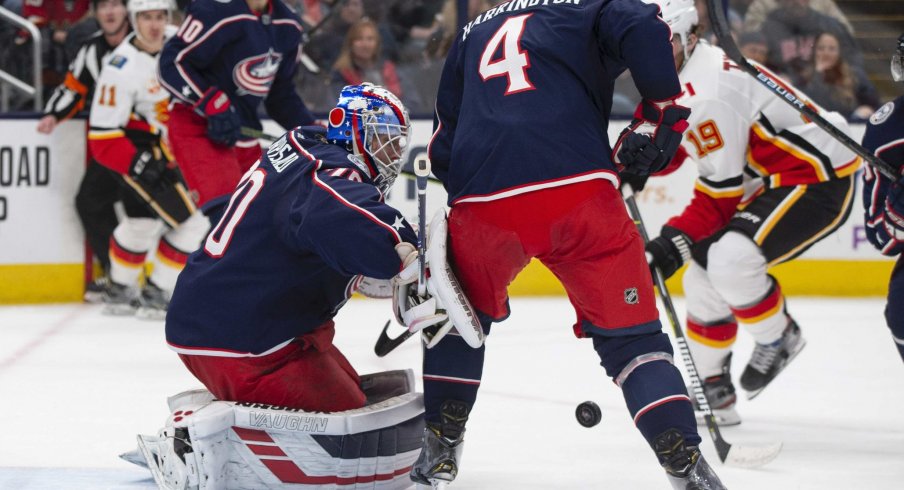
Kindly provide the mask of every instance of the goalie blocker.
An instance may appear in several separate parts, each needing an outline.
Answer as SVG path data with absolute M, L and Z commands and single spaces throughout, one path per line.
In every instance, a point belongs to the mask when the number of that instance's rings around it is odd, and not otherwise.
M 260 404 L 218 401 L 206 390 L 187 391 L 167 399 L 171 415 L 156 437 L 138 435 L 138 445 L 159 488 L 166 490 L 292 489 L 367 488 L 386 490 L 410 488 L 409 472 L 417 456 L 424 428 L 422 395 L 414 392 L 414 379 L 411 369 L 383 372 L 362 376 L 360 381 L 369 401 L 364 408 L 332 413 L 317 413 Z

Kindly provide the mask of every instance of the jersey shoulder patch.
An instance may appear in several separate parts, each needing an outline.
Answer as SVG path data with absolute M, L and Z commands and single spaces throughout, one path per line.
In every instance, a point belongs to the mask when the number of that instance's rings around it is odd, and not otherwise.
M 877 125 L 884 123 L 891 115 L 894 111 L 895 107 L 895 103 L 892 101 L 885 104 L 872 114 L 869 120 L 870 124 Z
M 126 64 L 128 60 L 126 57 L 119 54 L 114 54 L 110 59 L 108 64 L 114 67 L 121 69 Z

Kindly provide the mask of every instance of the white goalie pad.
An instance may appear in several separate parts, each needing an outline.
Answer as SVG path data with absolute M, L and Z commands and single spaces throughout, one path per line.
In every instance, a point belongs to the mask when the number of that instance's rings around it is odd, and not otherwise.
M 465 342 L 474 349 L 482 346 L 485 339 L 485 334 L 481 326 L 476 313 L 462 289 L 447 260 L 447 223 L 445 209 L 440 209 L 435 215 L 429 226 L 430 231 L 426 255 L 430 273 L 426 283 L 429 294 L 436 298 L 449 317 L 452 324 Z M 437 335 L 433 337 L 438 341 Z
M 260 404 L 219 401 L 203 390 L 184 392 L 169 399 L 171 415 L 157 436 L 138 436 L 139 447 L 159 488 L 165 490 L 360 489 L 400 490 L 413 487 L 408 474 L 420 451 L 424 427 L 422 395 L 414 392 L 414 377 L 411 370 L 376 373 L 360 377 L 368 402 L 364 408 L 334 413 L 320 413 Z

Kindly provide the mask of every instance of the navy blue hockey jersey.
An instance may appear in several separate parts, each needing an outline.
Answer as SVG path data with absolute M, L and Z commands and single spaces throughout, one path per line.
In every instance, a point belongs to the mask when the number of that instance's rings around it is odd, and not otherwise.
M 245 0 L 194 0 L 188 5 L 185 18 L 176 35 L 167 42 L 160 56 L 159 75 L 164 87 L 173 94 L 173 99 L 193 106 L 210 87 L 214 86 L 227 93 L 241 118 L 242 126 L 260 129 L 258 107 L 263 100 L 268 114 L 286 129 L 312 123 L 314 119 L 295 90 L 293 79 L 297 69 L 302 27 L 295 13 L 279 0 L 271 0 L 266 14 L 257 14 L 250 9 Z
M 863 146 L 899 170 L 904 164 L 904 96 L 897 99 L 884 105 L 871 116 L 863 139 Z M 904 251 L 904 243 L 895 239 L 885 229 L 887 195 L 891 186 L 892 182 L 874 170 L 868 165 L 864 165 L 863 186 L 863 202 L 865 211 L 866 235 L 870 242 L 884 254 L 895 255 Z
M 272 144 L 259 163 L 247 172 L 238 185 L 220 222 L 211 230 L 202 248 L 191 255 L 178 279 L 166 319 L 167 342 L 179 353 L 230 356 L 267 354 L 332 319 L 353 291 L 359 275 L 387 279 L 398 273 L 402 265 L 394 246 L 403 241 L 416 244 L 416 234 L 399 211 L 385 204 L 365 165 L 340 147 L 324 142 L 325 131 L 312 128 L 295 129 Z
M 669 27 L 657 16 L 659 7 L 636 0 L 510 0 L 486 11 L 464 27 L 453 44 L 444 67 L 438 91 L 433 137 L 429 149 L 434 174 L 445 183 L 450 203 L 489 200 L 524 192 L 599 177 L 617 183 L 607 131 L 615 78 L 628 67 L 643 97 L 660 101 L 679 95 L 680 87 L 674 64 Z

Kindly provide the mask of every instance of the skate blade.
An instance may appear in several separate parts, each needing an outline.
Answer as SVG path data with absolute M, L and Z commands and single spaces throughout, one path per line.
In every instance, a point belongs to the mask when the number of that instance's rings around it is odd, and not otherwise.
M 135 313 L 136 317 L 143 320 L 160 321 L 165 320 L 167 311 L 151 308 L 139 307 Z
M 127 305 L 123 305 L 105 304 L 102 310 L 102 315 L 113 316 L 130 316 L 136 314 L 137 308 Z
M 98 304 L 103 303 L 103 292 L 86 292 L 83 297 L 84 302 L 90 304 Z
M 125 461 L 144 468 L 149 469 L 147 461 L 142 453 L 139 449 L 135 449 L 130 451 L 125 452 L 119 455 L 119 458 Z
M 758 396 L 763 390 L 775 381 L 778 376 L 804 348 L 806 344 L 806 341 L 802 336 L 798 344 L 797 348 L 790 353 L 788 358 L 782 365 L 770 382 L 756 390 L 749 391 L 745 390 L 747 399 L 751 400 Z
M 720 427 L 725 426 L 735 426 L 740 424 L 741 420 L 739 415 L 735 409 L 731 408 L 732 409 L 716 409 L 712 410 L 712 413 L 715 418 L 716 422 Z M 704 411 L 695 410 L 695 417 L 697 425 L 702 427 L 706 427 L 706 415 Z

